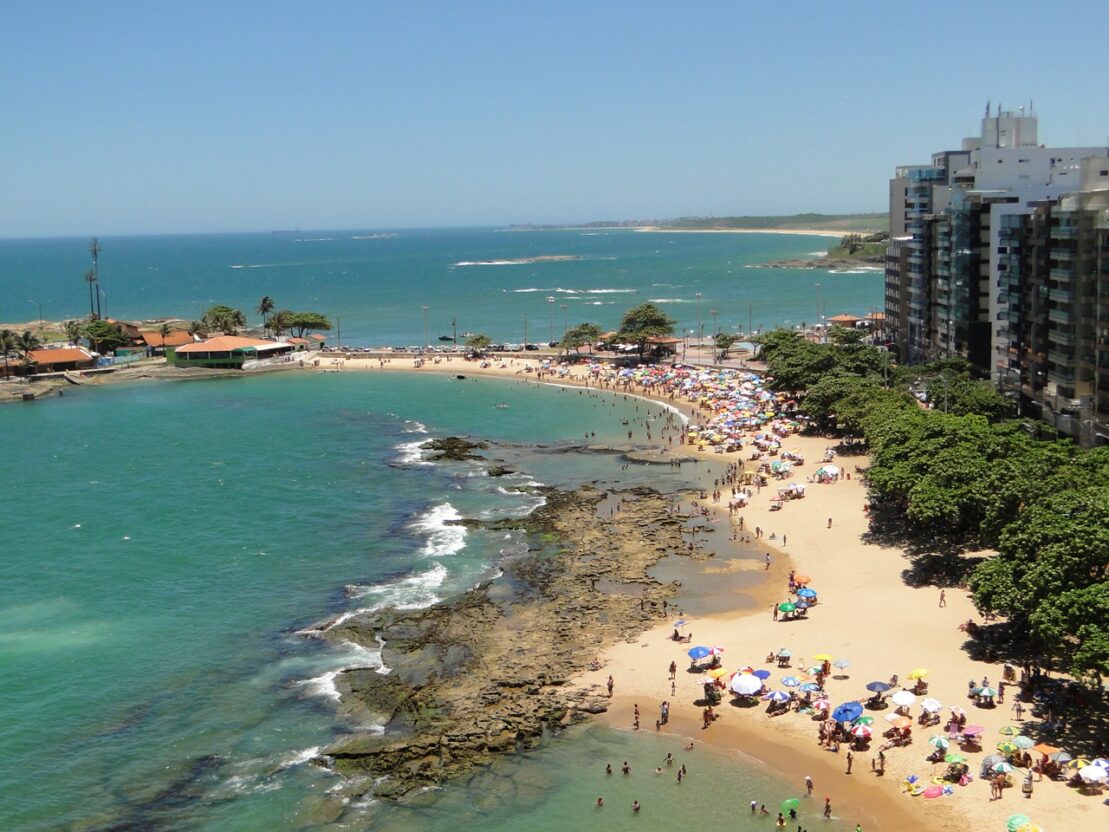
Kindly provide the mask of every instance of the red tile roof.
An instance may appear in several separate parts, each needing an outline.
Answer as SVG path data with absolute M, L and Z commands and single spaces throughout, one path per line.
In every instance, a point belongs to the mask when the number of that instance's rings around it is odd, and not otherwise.
M 207 352 L 227 352 L 237 349 L 249 347 L 277 347 L 277 342 L 265 340 L 232 336 L 218 336 L 202 342 L 189 344 L 177 349 L 176 353 Z
M 166 346 L 183 346 L 194 342 L 192 335 L 185 331 L 178 330 L 169 332 L 164 340 L 159 332 L 155 330 L 140 330 L 140 335 L 149 346 L 154 348 Z
M 45 349 L 29 351 L 28 355 L 40 366 L 75 362 L 90 362 L 95 360 L 94 356 L 83 348 L 61 348 L 57 349 Z

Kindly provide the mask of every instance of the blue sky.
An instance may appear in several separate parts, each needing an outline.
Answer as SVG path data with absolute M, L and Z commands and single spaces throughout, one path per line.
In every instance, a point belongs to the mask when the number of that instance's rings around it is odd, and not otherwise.
M 739 214 L 883 210 L 893 165 L 925 160 L 976 127 L 988 98 L 1014 107 L 1031 98 L 1041 118 L 1040 138 L 1050 144 L 1109 142 L 1109 63 L 1104 2 L 733 2 L 729 3 L 491 2 L 71 2 L 5 0 L 0 37 L 0 237 L 247 230 L 468 225 Z

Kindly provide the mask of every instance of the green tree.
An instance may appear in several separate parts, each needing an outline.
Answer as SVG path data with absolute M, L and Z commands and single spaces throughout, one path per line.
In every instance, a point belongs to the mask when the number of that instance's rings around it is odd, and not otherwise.
M 171 334 L 172 330 L 168 323 L 163 322 L 159 327 L 158 331 L 162 341 L 162 351 L 163 355 L 167 355 L 166 339 Z
M 131 340 L 117 325 L 99 319 L 94 321 L 90 321 L 85 328 L 85 334 L 88 339 L 93 350 L 104 355 L 122 346 L 130 344 Z
M 740 340 L 738 336 L 732 333 L 720 332 L 714 336 L 714 343 L 718 353 L 717 359 L 721 361 L 726 360 L 728 352 L 735 343 Z
M 572 349 L 576 352 L 580 352 L 580 347 L 588 345 L 592 351 L 592 345 L 600 340 L 602 332 L 599 326 L 588 322 L 584 322 L 568 329 L 559 343 L 559 347 L 568 351 Z
M 848 254 L 853 254 L 860 250 L 864 244 L 864 237 L 860 234 L 849 234 L 841 238 L 839 246 L 847 251 Z
M 19 339 L 15 332 L 6 328 L 0 331 L 0 351 L 3 355 L 5 370 L 5 377 L 8 375 L 9 361 L 10 354 L 19 348 Z
M 672 334 L 675 322 L 653 303 L 644 303 L 630 309 L 623 316 L 620 327 L 615 337 L 618 341 L 635 344 L 641 360 L 644 357 L 650 338 L 665 337 Z
M 84 322 L 75 319 L 65 321 L 63 325 L 64 331 L 69 342 L 75 344 L 79 344 L 81 338 L 84 337 Z
M 318 312 L 284 312 L 282 316 L 282 328 L 292 331 L 299 337 L 303 337 L 307 332 L 319 330 L 329 331 L 332 325 L 328 318 Z
M 202 319 L 202 324 L 207 332 L 218 331 L 229 333 L 233 333 L 246 325 L 246 318 L 240 310 L 224 305 L 215 305 L 207 310 Z
M 465 340 L 465 346 L 476 353 L 484 353 L 492 343 L 492 339 L 486 335 L 478 333 L 467 336 Z
M 273 299 L 269 295 L 261 297 L 256 310 L 262 317 L 263 321 L 263 330 L 268 329 L 268 321 L 267 317 L 269 313 L 273 311 L 275 307 Z

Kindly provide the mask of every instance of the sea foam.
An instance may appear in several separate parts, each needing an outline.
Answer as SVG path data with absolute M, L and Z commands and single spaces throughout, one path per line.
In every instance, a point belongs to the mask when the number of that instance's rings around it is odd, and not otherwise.
M 448 521 L 457 521 L 462 519 L 460 514 L 448 501 L 435 506 L 410 525 L 414 530 L 427 536 L 427 541 L 420 553 L 425 556 L 446 556 L 455 554 L 464 548 L 467 531 L 465 527 Z

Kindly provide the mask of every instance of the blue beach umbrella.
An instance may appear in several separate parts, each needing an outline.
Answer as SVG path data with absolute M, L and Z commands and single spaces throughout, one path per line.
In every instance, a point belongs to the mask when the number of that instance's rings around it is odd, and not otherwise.
M 809 609 L 813 605 L 808 601 L 803 599 L 796 602 L 795 605 L 796 609 L 803 610 Z
M 867 690 L 877 693 L 882 693 L 890 690 L 890 685 L 884 682 L 878 681 L 872 681 L 865 686 Z
M 849 722 L 853 721 L 863 714 L 863 707 L 857 702 L 852 701 L 841 704 L 832 713 L 832 718 L 838 722 Z
M 788 676 L 781 679 L 781 684 L 788 687 L 795 687 L 801 685 L 801 680 L 794 676 Z
M 814 683 L 810 682 L 806 682 L 800 685 L 799 690 L 803 692 L 816 692 L 821 690 L 820 686 Z
M 763 669 L 754 670 L 752 674 L 761 680 L 766 680 L 772 675 L 770 671 Z
M 687 622 L 683 619 L 676 621 L 673 625 L 674 628 L 678 628 L 686 626 Z
M 687 653 L 692 659 L 696 660 L 704 658 L 710 655 L 710 648 L 703 646 L 696 646 L 687 651 Z
M 801 598 L 813 598 L 817 597 L 817 592 L 809 587 L 804 587 L 796 591 L 796 595 Z
M 833 663 L 836 668 L 843 670 L 851 666 L 851 661 L 844 659 L 840 659 Z
M 789 694 L 783 691 L 773 691 L 765 697 L 767 699 L 773 702 L 782 702 L 789 701 L 791 697 Z

